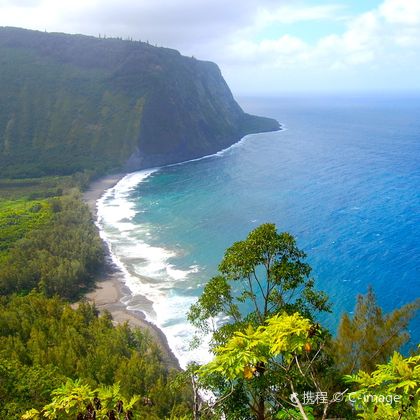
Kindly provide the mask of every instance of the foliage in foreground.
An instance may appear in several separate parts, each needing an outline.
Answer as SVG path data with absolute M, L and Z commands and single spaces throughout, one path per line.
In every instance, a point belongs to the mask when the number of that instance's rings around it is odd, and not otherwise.
M 42 410 L 32 409 L 22 415 L 22 420 L 36 420 L 44 418 L 50 419 L 89 418 L 100 420 L 119 419 L 132 420 L 140 418 L 134 407 L 139 401 L 141 397 L 134 395 L 128 400 L 120 394 L 120 388 L 118 383 L 108 387 L 103 386 L 93 389 L 79 380 L 68 380 L 65 384 L 52 392 L 53 397 L 52 402 L 43 407 Z
M 262 419 L 308 419 L 321 418 L 320 414 L 315 417 L 315 405 L 305 405 L 305 395 L 303 402 L 296 386 L 300 380 L 306 380 L 310 386 L 310 377 L 317 381 L 303 357 L 310 347 L 319 345 L 319 340 L 315 337 L 311 337 L 311 322 L 298 314 L 290 315 L 284 314 L 268 319 L 266 326 L 260 326 L 256 331 L 250 326 L 246 332 L 236 332 L 226 345 L 215 348 L 215 356 L 212 361 L 195 371 L 202 384 L 209 384 L 215 375 L 221 375 L 231 383 L 231 392 L 234 393 L 236 385 L 242 381 L 253 385 L 247 388 L 251 395 L 249 399 L 256 405 L 250 405 L 251 418 Z M 348 412 L 346 418 L 354 418 L 386 420 L 404 419 L 413 420 L 420 418 L 420 354 L 405 358 L 395 351 L 388 363 L 379 365 L 371 374 L 360 370 L 357 374 L 345 375 L 345 383 L 355 389 L 346 395 L 347 405 L 356 411 L 352 414 L 350 410 L 345 410 L 345 404 L 340 404 L 341 418 Z M 342 399 L 345 393 L 330 400 L 320 392 L 321 402 L 324 408 L 322 418 L 326 418 L 328 407 Z M 259 413 L 257 403 L 263 392 L 269 404 L 265 411 Z M 216 414 L 218 404 L 222 403 L 226 395 L 213 402 L 212 406 L 206 408 Z M 286 386 L 290 395 L 289 402 L 282 397 L 281 383 Z M 236 418 L 228 412 L 226 418 Z M 264 375 L 266 387 L 262 387 Z
M 338 384 L 328 384 L 324 381 L 314 381 L 309 374 L 314 375 L 319 371 L 333 371 L 332 362 L 323 350 L 329 335 L 314 321 L 316 312 L 330 310 L 326 294 L 315 289 L 313 279 L 309 277 L 312 268 L 305 262 L 305 253 L 299 249 L 293 236 L 285 232 L 278 233 L 274 224 L 264 224 L 251 231 L 245 240 L 234 243 L 226 252 L 219 266 L 220 274 L 209 281 L 197 303 L 191 307 L 188 317 L 201 333 L 212 334 L 211 347 L 220 358 L 221 351 L 232 344 L 231 339 L 240 340 L 237 334 L 255 334 L 255 338 L 260 344 L 254 347 L 255 343 L 240 356 L 232 356 L 233 359 L 246 355 L 255 361 L 236 369 L 245 369 L 246 375 L 230 376 L 223 371 L 212 370 L 210 375 L 199 375 L 202 386 L 212 391 L 219 399 L 214 411 L 229 419 L 248 418 L 267 419 L 282 408 L 298 409 L 290 402 L 290 394 L 304 390 L 320 390 L 321 385 L 329 390 Z M 271 357 L 270 362 L 260 354 L 256 356 L 253 352 L 262 348 L 270 348 L 269 343 L 261 344 L 260 335 L 267 336 L 263 331 L 281 314 L 285 316 L 302 316 L 305 324 L 303 337 L 308 338 L 308 334 L 320 340 L 320 346 L 313 346 L 310 341 L 301 343 L 293 350 L 284 348 Z M 221 325 L 216 322 L 218 317 L 230 320 Z M 297 353 L 289 360 L 283 352 Z M 305 343 L 307 350 L 302 354 L 298 354 Z M 299 369 L 307 369 L 308 375 L 303 375 Z M 294 338 L 297 332 L 292 327 L 291 333 Z
M 356 409 L 360 411 L 359 417 L 367 420 L 374 419 L 392 420 L 399 419 L 415 420 L 420 418 L 420 408 L 419 404 L 420 392 L 420 354 L 410 357 L 405 358 L 400 354 L 395 351 L 388 363 L 379 365 L 371 374 L 361 371 L 356 374 L 346 376 L 346 381 L 357 385 L 357 391 L 353 392 L 348 396 L 348 400 L 353 403 Z
M 89 387 L 110 386 L 119 382 L 121 395 L 127 399 L 136 394 L 150 399 L 155 404 L 151 407 L 141 407 L 142 412 L 150 418 L 165 418 L 174 410 L 184 413 L 188 406 L 188 394 L 183 390 L 173 390 L 169 385 L 173 374 L 168 371 L 162 359 L 159 347 L 144 331 L 129 328 L 127 324 L 114 326 L 109 315 L 98 316 L 94 307 L 88 304 L 81 304 L 76 311 L 57 298 L 47 298 L 39 294 L 32 294 L 22 297 L 1 297 L 0 302 L 0 338 L 2 345 L 0 352 L 0 396 L 2 403 L 0 410 L 0 418 L 15 419 L 23 412 L 32 408 L 39 410 L 51 401 L 51 392 L 58 387 L 69 378 L 81 378 Z
M 297 247 L 295 239 L 288 232 L 278 233 L 274 224 L 263 224 L 251 232 L 245 240 L 237 242 L 227 249 L 219 267 L 220 275 L 210 279 L 197 303 L 191 306 L 188 316 L 189 321 L 201 332 L 212 335 L 212 345 L 216 346 L 225 342 L 234 332 L 250 325 L 257 327 L 273 315 L 284 311 L 291 314 L 297 311 L 311 320 L 317 311 L 330 311 L 326 293 L 314 290 L 314 279 L 309 277 L 311 270 L 310 266 L 304 261 L 306 257 L 305 253 Z M 223 325 L 216 325 L 215 320 L 218 316 L 228 318 L 232 321 Z
M 199 377 L 206 382 L 215 374 L 219 374 L 231 382 L 232 394 L 237 384 L 246 381 L 250 385 L 245 387 L 250 409 L 258 419 L 264 419 L 269 412 L 270 417 L 280 411 L 284 416 L 297 409 L 303 418 L 308 419 L 307 415 L 296 391 L 299 382 L 305 381 L 304 369 L 308 377 L 312 362 L 302 355 L 310 352 L 313 347 L 317 347 L 315 336 L 317 332 L 311 322 L 297 313 L 290 315 L 284 313 L 268 318 L 265 326 L 259 326 L 255 331 L 250 325 L 245 332 L 235 332 L 232 338 L 223 346 L 217 347 L 214 351 L 216 356 L 212 361 L 198 370 Z M 293 400 L 284 401 L 278 390 L 278 386 L 281 381 L 287 393 L 295 396 Z M 313 387 L 315 383 L 310 383 L 309 386 Z
M 360 296 L 353 321 L 346 315 L 333 345 L 330 335 L 316 321 L 316 312 L 329 310 L 326 294 L 314 290 L 314 281 L 309 278 L 310 268 L 304 261 L 305 254 L 297 248 L 294 238 L 286 233 L 277 233 L 274 225 L 264 224 L 252 231 L 245 240 L 236 243 L 227 250 L 219 267 L 220 274 L 209 281 L 197 303 L 190 308 L 189 319 L 201 332 L 213 334 L 211 344 L 215 359 L 205 366 L 191 368 L 193 383 L 213 393 L 215 400 L 208 406 L 195 406 L 196 419 L 201 414 L 216 418 L 224 417 L 228 420 L 247 419 L 324 419 L 328 417 L 355 418 L 356 414 L 353 406 L 344 400 L 344 395 L 350 386 L 343 381 L 343 374 L 352 373 L 348 365 L 360 356 L 359 366 L 371 366 L 385 359 L 409 338 L 406 329 L 418 306 L 417 301 L 385 316 L 377 305 L 371 289 L 366 297 Z M 312 401 L 313 396 L 319 399 Z

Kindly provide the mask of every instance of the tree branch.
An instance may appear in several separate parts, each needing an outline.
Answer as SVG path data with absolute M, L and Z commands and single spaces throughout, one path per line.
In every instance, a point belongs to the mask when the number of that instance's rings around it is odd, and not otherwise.
M 292 392 L 295 397 L 296 404 L 304 420 L 309 420 L 299 399 L 296 392 L 295 391 L 293 384 L 291 380 L 289 380 L 290 385 L 292 390 Z
M 255 309 L 258 316 L 261 324 L 263 324 L 264 320 L 260 311 L 257 304 L 255 295 L 253 290 L 251 277 L 249 275 L 247 278 L 249 287 L 251 294 L 251 298 L 254 304 Z M 254 275 L 255 277 L 255 272 Z

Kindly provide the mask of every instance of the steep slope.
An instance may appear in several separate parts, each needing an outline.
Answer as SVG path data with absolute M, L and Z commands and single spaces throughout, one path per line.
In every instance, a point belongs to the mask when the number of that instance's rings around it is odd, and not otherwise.
M 123 166 L 131 170 L 181 161 L 213 153 L 232 144 L 247 133 L 276 130 L 280 126 L 273 120 L 249 115 L 243 112 L 234 99 L 216 64 L 182 56 L 175 50 L 154 47 L 142 42 L 32 31 L 14 28 L 0 28 L 0 177 L 42 176 L 48 174 L 65 174 L 87 169 L 102 171 Z

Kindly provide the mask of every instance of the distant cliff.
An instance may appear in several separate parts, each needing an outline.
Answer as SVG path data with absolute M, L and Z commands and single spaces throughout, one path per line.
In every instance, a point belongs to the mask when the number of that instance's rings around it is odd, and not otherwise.
M 17 177 L 65 174 L 87 169 L 102 171 L 120 168 L 131 170 L 177 162 L 213 153 L 232 144 L 248 133 L 277 130 L 279 126 L 275 120 L 245 114 L 234 99 L 216 64 L 182 56 L 175 50 L 154 47 L 146 43 L 116 39 L 102 39 L 80 35 L 49 33 L 12 28 L 0 28 L 0 177 Z

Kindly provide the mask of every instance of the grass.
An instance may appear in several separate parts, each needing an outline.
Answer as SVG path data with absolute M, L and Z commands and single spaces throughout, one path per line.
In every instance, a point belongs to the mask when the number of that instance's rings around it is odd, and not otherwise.
M 30 200 L 21 198 L 16 200 L 8 200 L 0 199 L 0 259 L 4 258 L 17 241 L 23 238 L 30 231 L 38 228 L 42 226 L 50 220 L 52 213 L 51 205 L 48 200 Z
M 87 172 L 82 173 L 76 173 L 70 176 L 55 176 L 35 178 L 19 179 L 10 179 L 0 178 L 0 267 L 3 263 L 7 263 L 7 255 L 17 242 L 23 238 L 31 231 L 41 228 L 50 223 L 54 211 L 54 207 L 59 203 L 58 199 L 75 191 L 81 190 L 87 186 L 91 178 L 92 174 Z
M 53 197 L 60 196 L 63 192 L 63 187 L 69 182 L 68 177 L 44 177 L 46 178 L 22 179 L 0 179 L 0 265 L 6 261 L 9 250 L 21 239 L 25 237 L 30 231 L 40 228 L 50 221 L 52 210 L 48 197 Z

